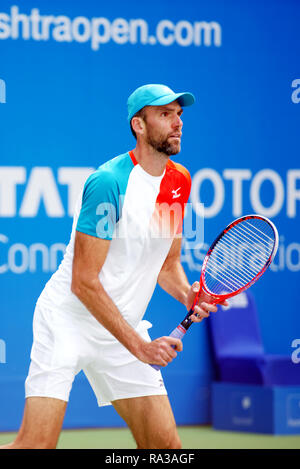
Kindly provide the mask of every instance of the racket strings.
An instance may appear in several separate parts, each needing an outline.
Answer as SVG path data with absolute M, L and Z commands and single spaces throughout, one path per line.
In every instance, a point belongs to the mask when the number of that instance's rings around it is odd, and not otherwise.
M 245 221 L 243 225 L 245 227 L 248 225 L 255 230 L 259 232 L 259 234 L 263 237 L 258 237 L 259 240 L 262 241 L 264 237 L 268 240 L 269 244 L 274 245 L 274 237 L 275 236 L 271 237 L 261 230 L 256 226 L 255 225 L 250 223 L 247 221 Z M 272 235 L 272 230 L 271 233 Z
M 253 277 L 246 277 L 239 271 L 232 269 L 228 264 L 226 268 L 226 272 L 222 273 L 222 270 L 225 270 L 224 262 L 221 263 L 217 260 L 210 259 L 210 261 L 206 268 L 205 272 L 209 274 L 213 279 L 220 283 L 218 290 L 218 292 L 224 287 L 226 291 L 227 289 L 232 292 L 240 288 L 246 283 L 250 282 Z M 206 283 L 208 283 L 207 276 L 206 277 Z
M 263 264 L 264 263 L 269 255 L 269 251 L 264 255 L 265 250 L 263 246 L 258 244 L 257 242 L 254 244 L 250 244 L 245 237 L 242 237 L 237 233 L 236 232 L 234 237 L 230 236 L 228 236 L 227 241 L 228 246 L 235 250 L 239 249 L 240 253 L 243 249 L 247 249 L 249 252 L 249 256 L 251 253 L 254 259 L 261 260 Z
M 233 293 L 249 284 L 262 271 L 271 255 L 274 247 L 274 234 L 271 226 L 262 220 L 258 219 L 249 219 L 235 225 L 225 233 L 215 245 L 208 259 L 205 269 L 205 284 L 212 293 L 219 294 Z
M 237 269 L 237 267 L 234 271 L 229 264 L 226 268 L 230 270 L 231 278 L 237 282 L 240 283 L 251 281 L 251 280 L 254 277 L 246 274 L 242 271 Z M 220 268 L 220 264 L 219 264 L 213 259 L 211 259 L 211 263 L 207 266 L 208 272 L 212 274 L 218 271 L 218 276 L 222 278 L 227 279 L 222 272 Z M 224 263 L 222 266 L 224 271 Z M 212 265 L 213 269 L 210 269 Z M 230 283 L 230 280 L 227 281 Z
M 220 287 L 228 288 L 230 291 L 241 288 L 245 284 L 249 283 L 257 274 L 265 264 L 253 265 L 252 267 L 244 268 L 239 260 L 240 256 L 238 254 L 238 263 L 236 257 L 231 256 L 231 244 L 230 249 L 222 247 L 221 254 L 222 254 L 220 258 L 220 252 L 214 257 L 216 258 L 211 257 L 211 261 L 207 267 L 207 271 L 214 279 L 220 283 Z M 245 252 L 243 252 L 245 258 L 246 260 Z M 252 252 L 250 252 L 250 256 L 252 257 Z
M 215 290 L 217 287 L 218 293 L 225 288 L 224 290 L 235 291 L 242 287 L 246 284 L 250 282 L 257 273 L 257 271 L 246 271 L 233 264 L 236 261 L 228 256 L 227 259 L 222 256 L 221 261 L 217 256 L 216 259 L 211 258 L 209 263 L 206 268 L 205 272 L 211 276 L 217 283 L 209 286 L 210 290 Z M 206 274 L 206 284 L 209 284 L 208 279 Z M 257 269 L 258 271 L 261 269 Z
M 216 250 L 215 255 L 210 257 L 215 269 L 224 270 L 228 268 L 233 276 L 235 272 L 241 281 L 249 281 L 258 270 L 261 270 L 268 258 L 268 255 L 262 257 L 259 252 L 254 250 L 245 243 L 243 239 L 243 245 L 241 245 L 238 236 L 236 244 L 234 239 L 226 240 L 226 246 L 224 243 L 220 244 Z
M 220 274 L 219 273 L 217 277 L 214 275 L 215 271 L 213 271 L 213 272 L 208 269 L 206 272 L 213 278 L 219 282 L 220 284 L 220 286 L 222 286 L 229 290 L 229 291 L 233 292 L 236 290 L 236 286 L 230 283 L 227 278 L 226 278 Z
M 234 268 L 233 275 L 235 271 L 243 280 L 249 281 L 253 276 L 256 271 L 261 269 L 267 260 L 271 252 L 267 252 L 265 256 L 261 256 L 258 245 L 254 250 L 251 245 L 247 244 L 244 237 L 242 244 L 238 235 L 236 240 L 230 235 L 225 242 L 221 243 L 216 247 L 215 251 L 211 257 L 211 260 L 216 269 L 229 268 Z M 246 263 L 244 258 L 247 258 L 251 262 Z
M 250 241 L 252 239 L 255 243 L 257 242 L 268 250 L 273 248 L 273 243 L 271 242 L 266 238 L 265 239 L 261 237 L 259 239 L 259 236 L 252 232 L 251 232 L 247 226 L 238 226 L 237 229 L 239 229 L 241 234 L 242 235 L 246 236 L 247 240 L 249 237 Z
M 253 236 L 253 232 L 243 230 L 244 227 L 239 224 L 232 229 L 227 232 L 223 240 L 223 242 L 226 241 L 234 250 L 233 252 L 240 251 L 244 250 L 249 253 L 249 258 L 251 257 L 252 262 L 251 265 L 253 265 L 253 259 L 258 263 L 257 261 L 260 260 L 265 263 L 272 251 L 275 242 L 271 243 L 265 244 L 264 240 L 262 240 L 256 236 Z M 224 244 L 221 242 L 219 245 L 220 247 Z M 243 266 L 247 268 L 247 263 Z M 226 235 L 228 237 L 225 241 L 225 239 Z

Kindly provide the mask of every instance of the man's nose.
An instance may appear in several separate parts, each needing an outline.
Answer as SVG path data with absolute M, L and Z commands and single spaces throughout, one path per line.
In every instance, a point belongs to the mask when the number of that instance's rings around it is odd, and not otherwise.
M 181 128 L 183 125 L 183 123 L 180 117 L 181 116 L 176 116 L 176 117 L 173 122 L 173 127 L 177 128 Z

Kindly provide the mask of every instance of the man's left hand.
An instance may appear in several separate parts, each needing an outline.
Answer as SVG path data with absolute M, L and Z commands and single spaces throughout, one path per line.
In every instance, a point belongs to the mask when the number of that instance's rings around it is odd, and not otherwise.
M 215 303 L 215 299 L 202 290 L 199 295 L 196 306 L 195 305 L 194 312 L 191 317 L 192 322 L 201 322 L 205 318 L 209 317 L 211 312 L 215 313 L 218 309 Z M 187 297 L 186 306 L 189 312 L 194 302 L 195 298 L 199 291 L 200 287 L 200 282 L 194 282 L 189 291 Z M 218 304 L 222 304 L 220 305 L 228 306 L 228 302 L 226 300 Z

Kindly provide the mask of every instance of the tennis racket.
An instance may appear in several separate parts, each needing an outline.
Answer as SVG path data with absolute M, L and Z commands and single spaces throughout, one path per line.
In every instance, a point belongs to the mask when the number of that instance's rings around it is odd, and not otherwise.
M 274 258 L 278 247 L 278 233 L 276 227 L 270 220 L 265 217 L 257 215 L 248 215 L 239 218 L 230 223 L 219 235 L 211 245 L 205 257 L 201 271 L 200 280 L 200 288 L 194 300 L 192 307 L 182 322 L 171 332 L 170 336 L 181 339 L 183 338 L 192 323 L 190 317 L 193 313 L 202 289 L 214 299 L 213 303 L 217 304 L 244 291 L 256 282 L 266 270 Z M 161 368 L 159 365 L 151 365 L 157 370 Z

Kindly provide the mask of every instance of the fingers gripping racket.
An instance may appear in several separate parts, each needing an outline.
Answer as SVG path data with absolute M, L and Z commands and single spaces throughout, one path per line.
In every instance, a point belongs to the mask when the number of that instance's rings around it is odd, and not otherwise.
M 194 300 L 192 307 L 182 322 L 171 332 L 170 336 L 177 338 L 182 339 L 191 325 L 192 324 L 191 317 L 198 302 L 199 296 L 202 290 L 212 297 L 214 303 L 217 304 L 244 291 L 256 282 L 266 270 L 274 258 L 278 247 L 278 233 L 274 224 L 268 219 L 262 216 L 254 215 L 247 215 L 239 218 L 235 220 L 224 229 L 211 245 L 205 257 L 202 268 L 200 278 L 200 288 Z M 158 370 L 161 367 L 157 365 L 150 365 Z

